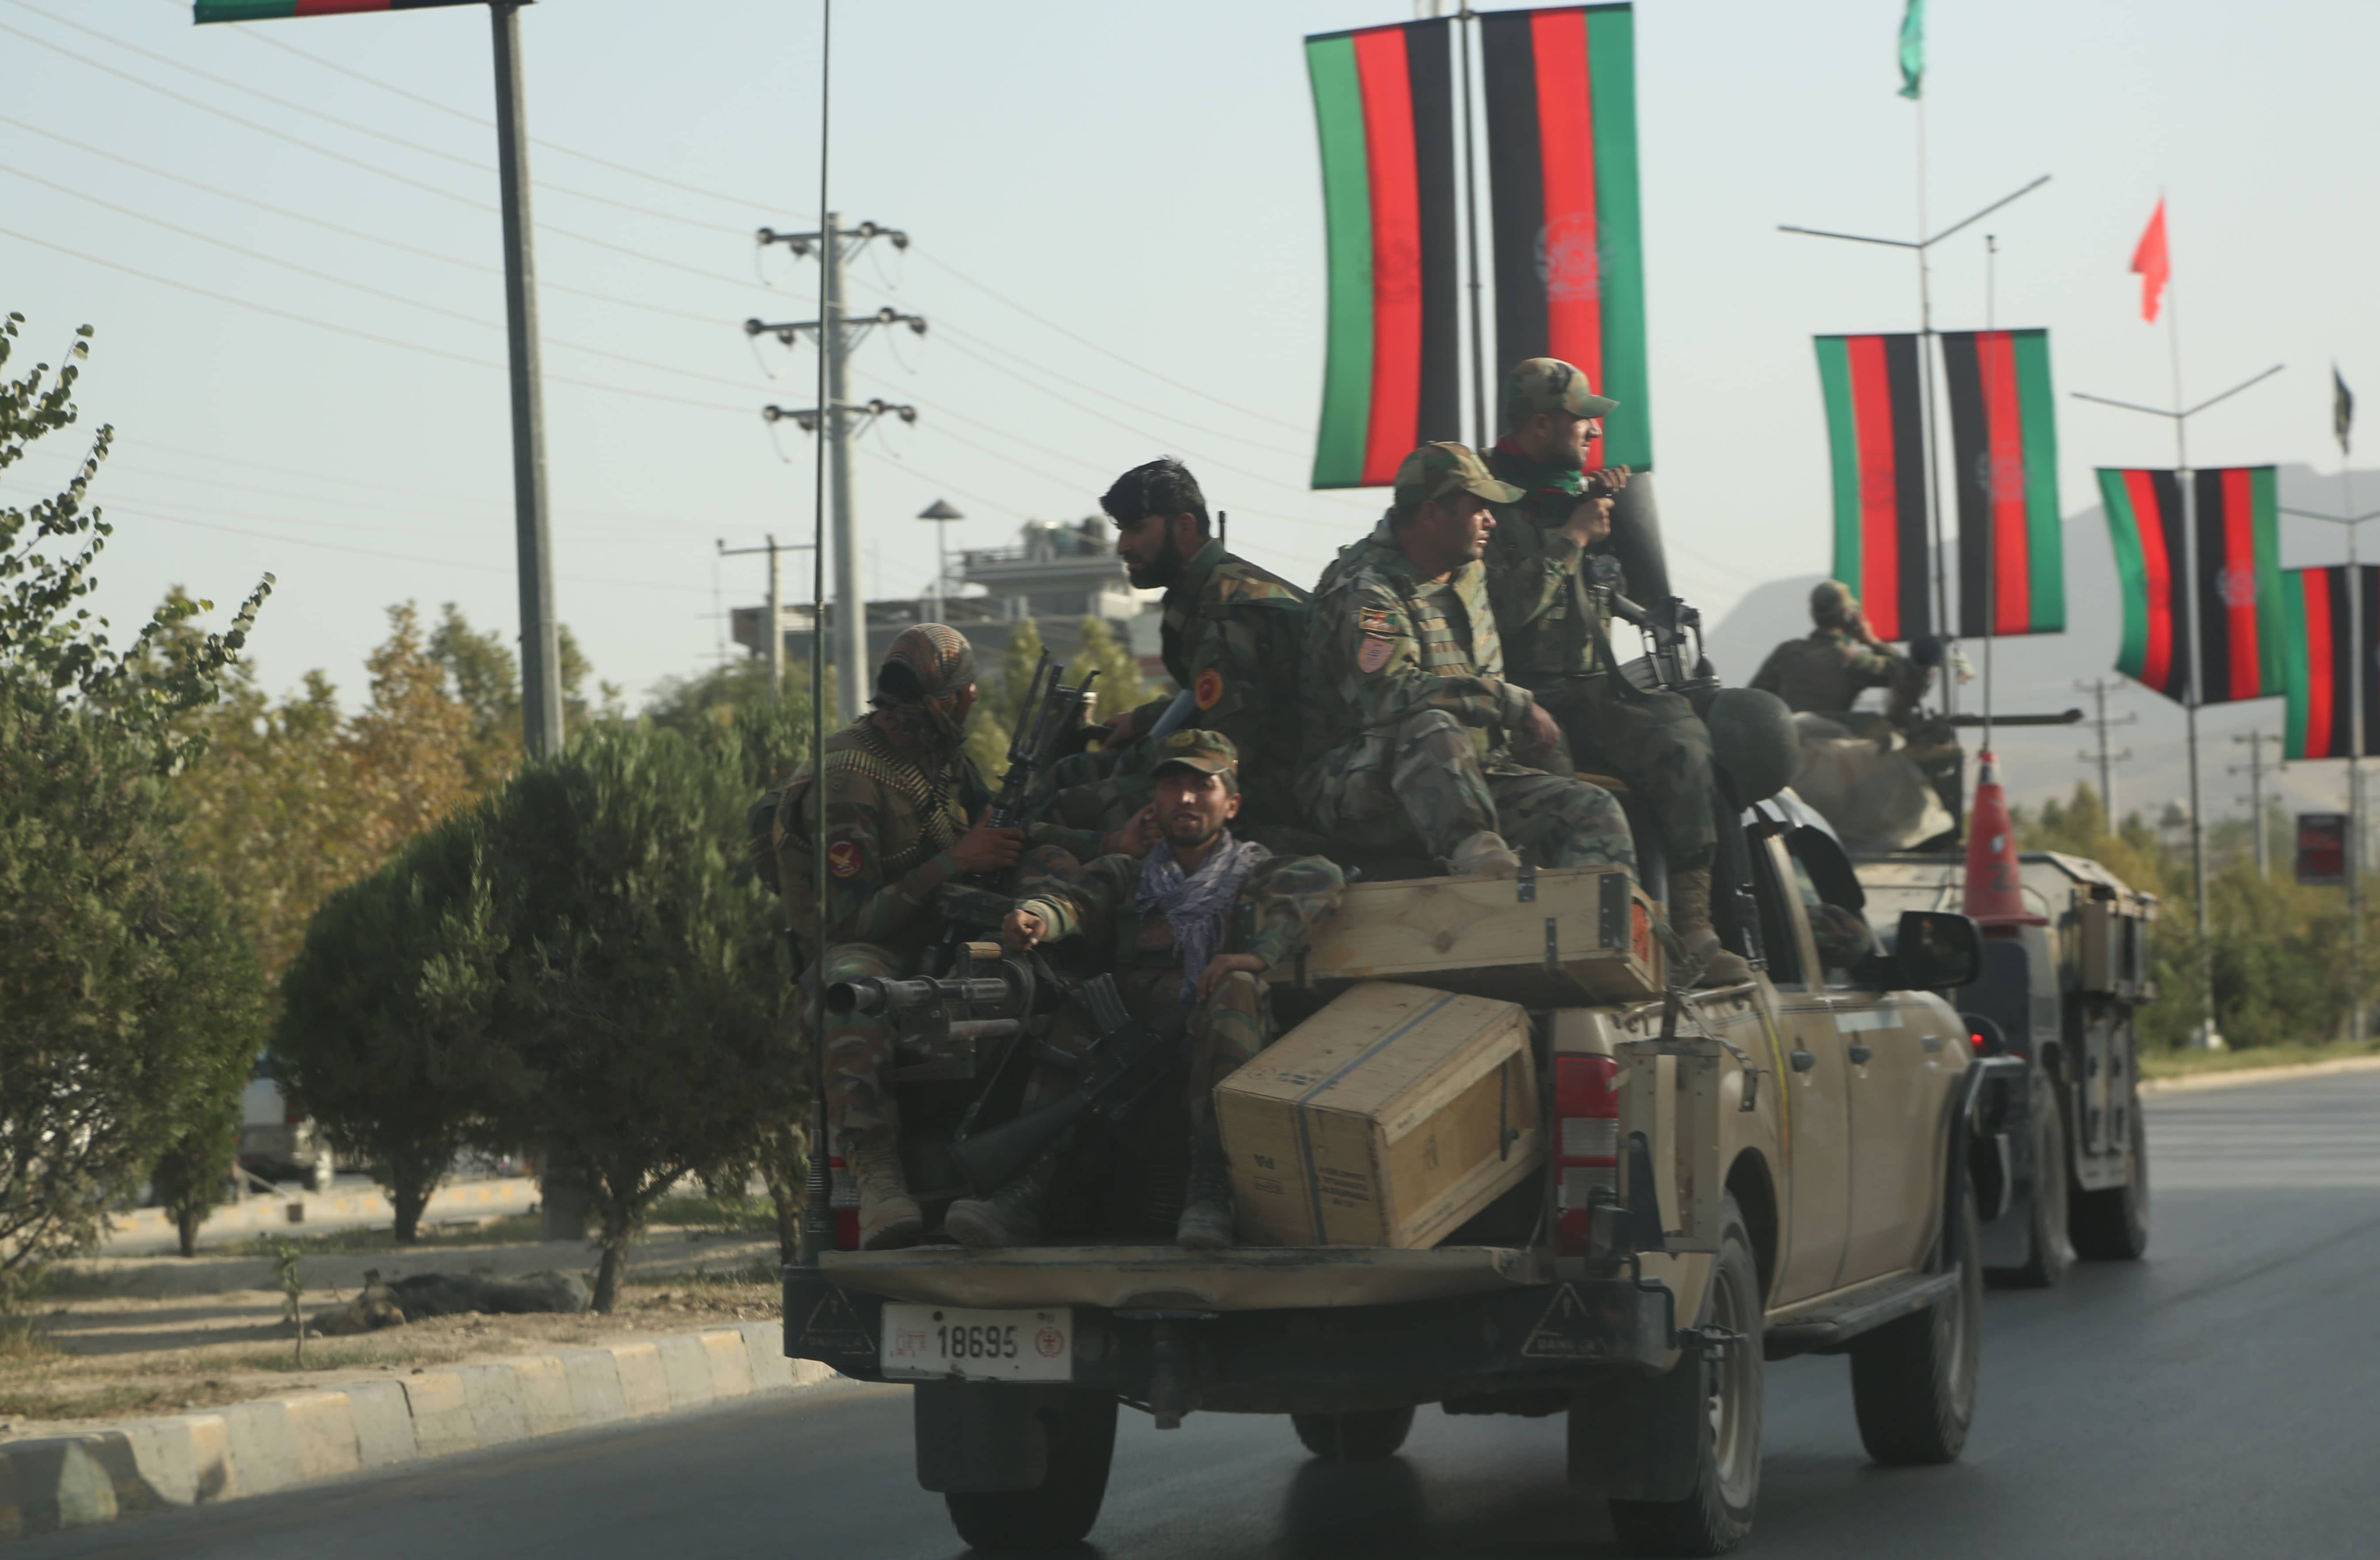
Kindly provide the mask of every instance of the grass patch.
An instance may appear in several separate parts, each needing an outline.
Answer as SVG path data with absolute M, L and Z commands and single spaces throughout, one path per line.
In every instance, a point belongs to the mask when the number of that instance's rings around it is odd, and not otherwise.
M 2224 1051 L 2180 1050 L 2143 1054 L 2140 1060 L 2142 1077 L 2150 1079 L 2174 1079 L 2255 1068 L 2305 1066 L 2324 1062 L 2380 1054 L 2380 1040 L 2359 1044 L 2346 1042 L 2301 1042 L 2240 1047 Z
M 773 1202 L 768 1197 L 721 1196 L 698 1191 L 669 1195 L 657 1201 L 647 1222 L 649 1227 L 670 1226 L 696 1229 L 710 1234 L 736 1237 L 773 1237 L 777 1232 Z
M 660 1273 L 637 1273 L 634 1286 L 639 1290 L 700 1287 L 748 1287 L 757 1286 L 774 1289 L 783 1282 L 781 1264 L 758 1257 L 741 1267 L 712 1270 L 686 1270 Z
M 543 1238 L 540 1216 L 524 1213 L 465 1225 L 424 1225 L 412 1246 L 398 1245 L 392 1226 L 346 1229 L 314 1235 L 261 1237 L 211 1251 L 210 1255 L 271 1258 L 277 1240 L 287 1239 L 304 1256 L 374 1253 L 535 1243 Z

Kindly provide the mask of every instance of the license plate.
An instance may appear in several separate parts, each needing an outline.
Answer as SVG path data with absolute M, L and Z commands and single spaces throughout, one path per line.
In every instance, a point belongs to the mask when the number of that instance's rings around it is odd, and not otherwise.
M 881 1369 L 887 1376 L 1066 1382 L 1072 1379 L 1073 1322 L 1071 1309 L 982 1310 L 909 1303 L 887 1303 L 881 1312 Z

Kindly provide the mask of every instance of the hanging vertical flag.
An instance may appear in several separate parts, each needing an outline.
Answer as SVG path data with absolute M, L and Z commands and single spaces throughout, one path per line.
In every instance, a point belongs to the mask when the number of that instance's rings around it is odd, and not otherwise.
M 1882 640 L 1904 640 L 1934 631 L 1929 590 L 1930 574 L 1918 335 L 1822 335 L 1815 338 L 1829 433 L 1835 522 L 1833 574 L 1857 594 L 1871 627 Z
M 1436 19 L 1309 37 L 1305 43 L 1320 144 L 1328 258 L 1327 350 L 1324 396 L 1312 482 L 1316 489 L 1389 484 L 1401 459 L 1421 442 L 1461 438 L 1453 88 L 1448 19 Z
M 2286 692 L 2285 760 L 2311 760 L 2354 757 L 2353 703 L 2361 702 L 2363 754 L 2368 757 L 2380 743 L 2380 676 L 2374 676 L 2374 650 L 2380 647 L 2380 567 L 2363 565 L 2282 570 L 2285 637 L 2282 648 Z M 2354 675 L 2359 659 L 2363 669 L 2359 687 Z
M 1649 469 L 1652 464 L 1634 95 L 1633 9 L 1626 4 L 1485 13 L 1480 18 L 1488 138 L 1496 301 L 1496 347 L 1500 371 L 1534 356 L 1559 358 L 1583 370 L 1594 389 L 1621 402 L 1586 462 Z
M 2062 632 L 2065 627 L 2061 523 L 2057 487 L 2057 449 L 2046 331 L 2032 330 L 1943 333 L 1941 339 L 1953 434 L 1960 584 L 1959 633 L 1965 638 Z
M 2334 362 L 2334 404 L 2333 416 L 2335 435 L 2340 445 L 2343 457 L 2349 454 L 2354 405 L 2354 399 Z
M 2154 323 L 2158 315 L 2162 295 L 2170 278 L 2169 254 L 2168 246 L 2165 201 L 2161 195 L 2149 223 L 2138 242 L 2129 269 L 2143 278 L 2142 316 L 2144 321 Z
M 2097 475 L 2117 564 L 2122 597 L 2122 636 L 2116 670 L 2178 702 L 2188 701 L 2190 662 L 2186 643 L 2186 570 L 2180 490 L 2177 473 L 2168 470 L 2099 469 Z
M 1925 64 L 1924 30 L 1925 0 L 1908 0 L 1899 35 L 1898 58 L 1902 82 L 1899 95 L 1914 100 L 1920 98 Z
M 2200 469 L 2193 472 L 2202 705 L 2280 695 L 2283 691 L 2281 584 L 2277 561 L 2277 510 L 2276 469 L 2265 467 Z

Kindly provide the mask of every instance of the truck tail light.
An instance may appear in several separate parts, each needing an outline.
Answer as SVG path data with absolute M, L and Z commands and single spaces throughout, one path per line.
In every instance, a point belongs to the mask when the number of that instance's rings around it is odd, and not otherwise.
M 829 1204 L 834 1223 L 835 1248 L 840 1250 L 856 1250 L 859 1249 L 859 1201 L 856 1180 L 841 1156 L 830 1158 L 830 1190 Z
M 1617 1060 L 1598 1055 L 1563 1055 L 1555 1058 L 1556 1250 L 1564 1255 L 1583 1255 L 1586 1252 L 1594 1193 L 1597 1188 L 1611 1188 L 1615 1184 L 1620 1121 Z

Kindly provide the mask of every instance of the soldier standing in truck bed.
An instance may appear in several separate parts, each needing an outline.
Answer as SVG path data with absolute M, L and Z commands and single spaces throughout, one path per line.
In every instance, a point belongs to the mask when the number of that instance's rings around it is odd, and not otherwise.
M 814 769 L 807 763 L 781 795 L 774 831 L 781 888 L 790 924 L 811 965 L 808 980 L 827 981 L 913 976 L 944 925 L 935 904 L 941 885 L 970 874 L 1011 867 L 1028 846 L 1056 846 L 1081 856 L 1146 853 L 1151 835 L 1135 827 L 1102 835 L 1038 823 L 1026 829 L 991 829 L 983 816 L 990 792 L 961 748 L 961 729 L 978 696 L 972 647 L 955 628 L 932 622 L 905 629 L 895 639 L 878 675 L 871 713 L 829 737 L 824 747 L 823 826 Z M 887 1014 L 854 1012 L 830 1020 L 823 1042 L 830 1133 L 858 1188 L 862 1248 L 879 1249 L 912 1244 L 924 1233 L 922 1211 L 908 1190 L 898 1150 L 898 1110 L 881 1075 L 892 1065 L 893 1030 Z M 823 908 L 814 896 L 815 853 L 823 844 L 828 888 Z
M 1509 675 L 1528 688 L 1563 729 L 1571 762 L 1623 780 L 1659 829 L 1669 863 L 1668 919 L 1702 969 L 1701 984 L 1732 984 L 1751 976 L 1744 959 L 1721 946 L 1709 917 L 1711 874 L 1716 841 L 1711 735 L 1686 699 L 1673 691 L 1636 689 L 1608 664 L 1611 591 L 1626 591 L 1616 560 L 1600 550 L 1611 528 L 1612 493 L 1629 480 L 1625 467 L 1587 473 L 1584 458 L 1617 402 L 1593 392 L 1583 372 L 1560 360 L 1538 357 L 1517 365 L 1504 384 L 1504 435 L 1487 461 L 1490 470 L 1523 496 L 1496 507 L 1497 524 L 1484 560 Z
M 1169 456 L 1136 467 L 1117 479 L 1099 502 L 1117 530 L 1116 550 L 1135 588 L 1163 588 L 1161 645 L 1165 669 L 1192 705 L 1182 724 L 1220 732 L 1244 758 L 1243 824 L 1293 823 L 1298 813 L 1290 788 L 1299 753 L 1294 669 L 1307 612 L 1305 592 L 1259 566 L 1228 553 L 1216 538 L 1202 491 L 1184 465 Z M 1109 829 L 1121 826 L 1149 801 L 1156 755 L 1148 736 L 1174 700 L 1171 695 L 1116 716 L 1100 752 L 1073 756 L 1054 765 L 1035 806 L 1036 815 L 1077 827 Z
M 1297 781 L 1309 826 L 1329 836 L 1388 851 L 1413 841 L 1456 875 L 1512 875 L 1520 863 L 1513 846 L 1528 850 L 1539 866 L 1635 865 L 1629 827 L 1614 797 L 1597 786 L 1530 766 L 1561 752 L 1560 728 L 1525 687 L 1508 678 L 1479 559 L 1496 522 L 1488 505 L 1516 502 L 1522 491 L 1493 479 L 1473 451 L 1458 443 L 1433 443 L 1413 451 L 1396 471 L 1393 506 L 1370 534 L 1342 551 L 1317 585 L 1302 686 L 1307 758 Z
M 1897 652 L 1876 638 L 1849 586 L 1830 579 L 1812 589 L 1809 608 L 1815 628 L 1806 638 L 1780 642 L 1763 664 L 1750 686 L 1777 694 L 1793 712 L 1836 714 L 1851 710 L 1862 690 L 1880 687 L 1888 689 L 1888 714 L 1900 725 L 1912 713 L 1930 679 L 1931 670 Z

